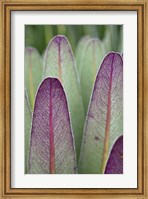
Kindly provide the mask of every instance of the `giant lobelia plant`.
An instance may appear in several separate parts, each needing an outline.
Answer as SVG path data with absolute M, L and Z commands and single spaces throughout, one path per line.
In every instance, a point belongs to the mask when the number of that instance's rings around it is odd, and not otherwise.
M 123 60 L 119 53 L 111 52 L 104 57 L 104 47 L 100 40 L 88 36 L 83 38 L 78 45 L 76 56 L 77 66 L 69 42 L 65 36 L 59 35 L 50 40 L 43 59 L 44 67 L 42 63 L 42 59 L 34 48 L 26 48 L 25 54 L 25 85 L 26 89 L 25 94 L 25 173 L 58 174 L 94 173 L 96 174 L 103 173 L 107 174 L 112 173 L 123 173 L 123 106 Z M 85 126 L 83 130 L 84 122 Z

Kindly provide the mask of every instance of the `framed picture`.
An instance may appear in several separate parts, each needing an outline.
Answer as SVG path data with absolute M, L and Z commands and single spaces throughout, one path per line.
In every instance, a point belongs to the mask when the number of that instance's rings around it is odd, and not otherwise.
M 147 2 L 127 1 L 112 2 L 106 1 L 93 1 L 89 2 L 83 1 L 62 1 L 28 0 L 20 1 L 6 0 L 0 3 L 1 8 L 0 45 L 1 52 L 0 56 L 1 66 L 1 112 L 0 155 L 1 198 L 29 197 L 81 198 L 85 197 L 104 198 L 148 198 L 147 181 L 148 176 L 147 169 L 147 158 L 148 150 L 145 145 L 148 143 L 146 114 L 147 108 L 147 89 L 147 31 L 146 26 Z

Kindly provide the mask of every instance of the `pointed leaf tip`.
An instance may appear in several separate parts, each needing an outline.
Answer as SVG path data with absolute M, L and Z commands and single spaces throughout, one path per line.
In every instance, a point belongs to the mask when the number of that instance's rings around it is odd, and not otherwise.
M 38 90 L 36 97 L 33 115 L 32 129 L 31 134 L 30 159 L 30 173 L 36 173 L 40 174 L 41 173 L 62 174 L 64 173 L 69 174 L 76 173 L 76 158 L 72 132 L 70 123 L 70 119 L 68 109 L 66 98 L 63 88 L 59 80 L 55 78 L 46 78 L 41 84 Z

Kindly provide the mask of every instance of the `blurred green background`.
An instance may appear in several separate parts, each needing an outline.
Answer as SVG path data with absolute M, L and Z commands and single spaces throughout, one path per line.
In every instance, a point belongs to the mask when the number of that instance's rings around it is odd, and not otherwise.
M 65 35 L 68 39 L 71 45 L 73 52 L 75 53 L 77 45 L 80 39 L 84 36 L 88 35 L 92 37 L 96 37 L 100 39 L 103 43 L 106 50 L 106 52 L 113 51 L 119 52 L 123 53 L 122 45 L 123 47 L 123 29 L 122 25 L 26 25 L 25 28 L 25 46 L 31 46 L 35 48 L 39 51 L 40 54 L 43 54 L 47 46 L 49 41 L 56 35 Z

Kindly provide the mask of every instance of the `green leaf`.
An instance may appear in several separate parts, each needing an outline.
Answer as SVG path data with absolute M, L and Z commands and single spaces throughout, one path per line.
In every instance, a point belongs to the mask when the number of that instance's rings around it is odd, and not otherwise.
M 42 58 L 36 49 L 29 47 L 28 46 L 25 50 L 25 85 L 27 92 L 31 109 L 32 111 L 34 104 L 34 100 L 37 89 L 40 83 L 41 82 L 43 69 L 42 64 Z
M 119 34 L 119 40 L 118 51 L 121 53 L 123 53 L 123 26 L 121 26 Z
M 33 34 L 34 32 L 33 36 L 34 40 L 34 45 L 33 45 L 37 50 L 38 48 L 39 53 L 42 54 L 46 46 L 45 34 L 44 30 L 44 26 L 42 25 L 33 25 L 34 30 Z
M 113 50 L 112 47 L 111 33 L 110 27 L 107 26 L 106 28 L 105 35 L 103 41 L 102 40 L 105 50 L 106 53 L 111 52 Z
M 109 53 L 111 51 L 118 51 L 119 47 L 119 45 L 123 45 L 120 43 L 122 42 L 119 38 L 118 30 L 118 26 L 116 25 L 108 25 L 110 26 L 106 26 L 106 30 L 104 40 L 103 38 L 103 43 L 106 53 Z
M 83 58 L 82 60 L 82 55 L 84 52 L 88 42 L 89 42 L 89 41 L 91 37 L 89 35 L 85 35 L 87 36 L 82 37 L 78 43 L 76 50 L 75 56 L 78 70 L 79 72 L 80 67 L 82 64 Z
M 83 26 L 84 30 L 84 32 L 87 36 L 88 35 L 95 37 L 98 36 L 98 32 L 97 27 L 96 25 L 85 25 Z
M 32 25 L 25 25 L 25 46 L 33 46 L 34 42 L 34 38 L 33 33 L 34 35 L 34 29 Z
M 104 173 L 105 168 L 110 152 L 115 141 L 123 132 L 123 64 L 122 57 L 117 53 L 109 53 L 104 59 L 102 63 L 99 71 L 97 75 L 87 115 L 84 132 L 82 145 L 79 163 L 79 173 Z
M 100 64 L 105 54 L 104 48 L 100 40 L 96 38 L 92 38 L 86 41 L 85 39 L 84 42 L 86 42 L 85 48 L 83 47 L 80 53 L 81 57 L 81 60 L 79 60 L 79 67 L 78 69 L 80 78 L 82 95 L 84 107 L 85 113 L 86 114 L 93 86 L 96 75 L 97 72 L 100 66 Z
M 66 95 L 70 112 L 75 141 L 76 146 L 77 158 L 79 157 L 80 149 L 82 138 L 84 122 L 84 117 L 82 101 L 80 93 L 80 87 L 79 80 L 76 68 L 76 65 L 72 51 L 68 41 L 65 37 L 60 35 L 53 38 L 49 44 L 46 50 L 46 54 L 45 59 L 43 76 L 46 77 L 54 77 L 58 78 L 61 82 L 64 88 Z
M 31 132 L 30 134 L 31 128 L 31 121 L 32 115 L 29 103 L 27 93 L 25 89 L 25 173 L 28 173 L 29 165 L 29 156 L 30 140 L 30 136 Z
M 49 41 L 53 36 L 53 30 L 52 26 L 48 25 L 44 25 L 43 28 L 44 26 L 44 32 L 46 44 L 47 45 Z

